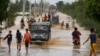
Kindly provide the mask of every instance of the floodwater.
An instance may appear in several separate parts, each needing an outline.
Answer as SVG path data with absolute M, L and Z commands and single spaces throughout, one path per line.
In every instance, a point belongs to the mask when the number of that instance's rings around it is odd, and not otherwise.
M 6 29 L 3 30 L 1 36 L 3 37 L 7 34 L 9 30 L 12 30 L 13 38 L 11 49 L 11 53 L 8 53 L 8 48 L 6 43 L 6 39 L 5 41 L 2 41 L 0 51 L 0 56 L 89 56 L 89 49 L 90 51 L 89 41 L 87 44 L 83 45 L 82 44 L 86 39 L 88 37 L 89 33 L 89 32 L 78 26 L 80 31 L 82 34 L 81 39 L 81 45 L 79 46 L 74 46 L 72 42 L 72 38 L 71 34 L 73 30 L 73 28 L 68 30 L 64 29 L 60 29 L 60 25 L 55 25 L 59 27 L 55 27 L 55 26 L 51 28 L 51 40 L 50 40 L 46 43 L 45 43 L 42 45 L 38 45 L 32 44 L 30 45 L 28 54 L 26 54 L 26 52 L 25 48 L 24 43 L 22 43 L 22 47 L 20 52 L 17 52 L 16 42 L 15 33 L 16 35 L 16 30 L 19 29 L 20 29 L 21 32 L 23 35 L 25 31 L 24 29 L 21 29 L 20 28 L 19 22 L 20 24 L 20 19 L 23 17 L 19 16 L 17 18 L 16 16 L 15 24 L 16 25 L 10 28 Z M 66 21 L 66 19 L 67 15 L 60 13 L 57 14 L 60 15 L 60 21 L 61 23 L 61 19 L 63 16 L 63 20 Z M 26 26 L 25 28 L 29 27 L 27 25 L 27 24 L 28 23 L 24 23 L 26 24 Z M 100 55 L 98 52 L 97 54 L 98 56 Z M 26 22 L 26 18 L 25 17 L 25 21 Z M 98 51 L 99 53 L 99 50 Z

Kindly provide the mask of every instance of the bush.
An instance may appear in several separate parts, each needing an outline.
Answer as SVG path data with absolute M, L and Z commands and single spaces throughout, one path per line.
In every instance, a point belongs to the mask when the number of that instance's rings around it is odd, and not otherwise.
M 89 19 L 80 19 L 82 20 L 78 19 L 77 18 L 77 22 L 81 24 L 80 25 L 84 27 L 88 30 L 91 28 L 95 28 L 96 30 L 97 36 L 100 37 L 100 23 L 96 21 Z

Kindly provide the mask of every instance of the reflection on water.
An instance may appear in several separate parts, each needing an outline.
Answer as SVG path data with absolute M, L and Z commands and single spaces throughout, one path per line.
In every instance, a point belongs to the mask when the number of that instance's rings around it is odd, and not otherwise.
M 21 53 L 19 52 L 17 52 L 17 56 L 21 56 Z
M 74 55 L 71 56 L 81 56 L 81 53 L 79 49 L 80 49 L 80 46 L 73 46 L 73 50 L 72 54 Z
M 12 56 L 10 52 L 8 52 L 8 56 Z
M 25 56 L 28 56 L 28 53 L 26 53 Z
M 29 56 L 29 53 L 22 53 L 20 52 L 14 53 L 14 51 L 12 52 L 8 52 L 3 54 L 2 56 Z M 31 54 L 30 56 L 32 56 Z
M 74 45 L 73 47 L 74 51 L 76 49 L 80 49 L 80 45 Z

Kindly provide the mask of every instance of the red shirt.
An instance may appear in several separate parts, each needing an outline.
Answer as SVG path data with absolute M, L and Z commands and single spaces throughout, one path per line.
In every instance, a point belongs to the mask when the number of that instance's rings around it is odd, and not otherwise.
M 80 40 L 80 35 L 81 35 L 80 31 L 76 31 L 78 32 L 78 40 Z
M 30 42 L 30 37 L 31 37 L 30 33 L 25 33 L 24 38 L 25 38 L 25 42 Z
M 45 15 L 44 18 L 45 19 L 49 18 Z

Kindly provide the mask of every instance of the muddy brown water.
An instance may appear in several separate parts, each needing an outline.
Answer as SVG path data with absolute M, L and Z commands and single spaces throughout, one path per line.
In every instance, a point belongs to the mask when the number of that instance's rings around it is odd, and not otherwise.
M 98 37 L 97 42 L 97 50 L 100 50 L 100 39 Z
M 43 48 L 48 48 L 48 46 L 58 46 L 56 47 L 67 46 L 68 44 L 68 43 L 64 41 L 60 41 L 58 38 L 54 38 L 50 40 L 42 45 L 41 46 Z M 32 44 L 31 43 L 30 47 L 38 47 L 41 45 Z

